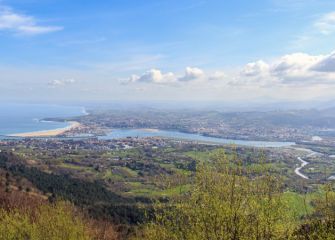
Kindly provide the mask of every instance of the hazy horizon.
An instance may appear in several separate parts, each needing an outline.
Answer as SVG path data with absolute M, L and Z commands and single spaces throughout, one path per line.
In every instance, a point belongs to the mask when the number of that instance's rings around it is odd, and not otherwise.
M 100 110 L 98 109 L 107 110 L 151 110 L 178 110 L 211 111 L 234 112 L 243 111 L 241 112 L 256 111 L 275 111 L 298 110 L 326 110 L 335 108 L 335 104 L 334 101 L 315 101 L 317 100 L 309 101 L 280 101 L 276 102 L 262 101 L 239 101 L 235 102 L 223 101 L 170 101 L 166 100 L 154 101 L 114 101 L 109 101 L 32 101 L 29 102 L 25 101 L 6 101 L 1 103 L 0 106 L 10 107 L 11 105 L 15 106 L 36 106 L 40 105 L 45 107 L 50 106 L 59 106 L 80 107 L 91 110 Z

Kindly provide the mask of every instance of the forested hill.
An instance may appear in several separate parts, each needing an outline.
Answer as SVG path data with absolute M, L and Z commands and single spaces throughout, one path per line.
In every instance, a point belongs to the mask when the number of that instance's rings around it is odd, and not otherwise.
M 106 218 L 117 223 L 125 223 L 129 224 L 136 223 L 143 221 L 144 216 L 144 212 L 136 206 L 136 202 L 144 201 L 148 202 L 149 200 L 143 198 L 139 199 L 131 198 L 125 198 L 106 189 L 102 183 L 97 181 L 91 182 L 73 178 L 67 175 L 58 175 L 51 173 L 47 173 L 33 167 L 29 167 L 22 163 L 18 157 L 11 153 L 1 152 L 0 155 L 0 168 L 4 169 L 13 175 L 29 180 L 35 187 L 48 196 L 50 200 L 57 199 L 67 200 L 88 211 L 90 215 L 99 218 Z

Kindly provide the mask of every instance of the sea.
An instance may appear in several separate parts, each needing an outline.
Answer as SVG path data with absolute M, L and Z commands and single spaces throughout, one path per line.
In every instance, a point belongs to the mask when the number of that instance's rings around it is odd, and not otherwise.
M 49 130 L 67 127 L 69 123 L 62 122 L 58 122 L 44 121 L 43 119 L 47 118 L 64 117 L 70 117 L 79 116 L 85 114 L 85 110 L 83 107 L 77 106 L 54 105 L 48 104 L 17 104 L 9 103 L 11 104 L 0 103 L 0 135 L 3 136 L 20 133 L 25 133 L 39 131 Z

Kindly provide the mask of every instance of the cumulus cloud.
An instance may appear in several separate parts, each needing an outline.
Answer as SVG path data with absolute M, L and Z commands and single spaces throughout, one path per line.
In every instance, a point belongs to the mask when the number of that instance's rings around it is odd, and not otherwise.
M 205 75 L 204 71 L 201 69 L 193 67 L 187 67 L 185 70 L 185 75 L 182 77 L 178 79 L 181 81 L 191 81 L 199 79 L 204 77 Z
M 241 73 L 244 76 L 250 77 L 253 76 L 264 75 L 268 73 L 269 69 L 269 65 L 265 62 L 263 60 L 259 60 L 259 61 L 251 63 L 248 63 L 244 68 Z
M 62 27 L 54 26 L 42 26 L 38 24 L 36 19 L 34 17 L 16 13 L 11 9 L 7 7 L 1 7 L 0 5 L 0 30 L 5 30 L 14 32 L 19 34 L 30 35 L 35 35 L 48 33 L 62 30 L 63 28 Z
M 321 56 L 314 56 L 303 53 L 293 53 L 295 54 L 286 55 L 282 57 L 278 60 L 274 62 L 271 67 L 271 70 L 273 74 L 283 75 L 284 74 L 288 74 L 307 71 L 310 67 L 311 66 L 317 62 L 323 57 Z
M 206 75 L 203 70 L 193 67 L 187 67 L 184 74 L 180 76 L 174 73 L 170 72 L 166 73 L 162 73 L 162 71 L 157 69 L 152 69 L 146 72 L 140 76 L 136 75 L 131 75 L 129 79 L 126 81 L 122 81 L 123 84 L 134 83 L 143 83 L 164 84 L 172 84 L 184 82 L 190 82 L 195 81 L 201 79 L 208 79 L 211 77 Z
M 326 55 L 312 55 L 304 53 L 296 53 L 285 55 L 269 61 L 260 60 L 253 62 L 247 64 L 242 68 L 229 71 L 229 74 L 219 71 L 208 73 L 199 68 L 191 67 L 186 68 L 184 74 L 172 73 L 163 73 L 157 69 L 152 69 L 139 76 L 133 75 L 122 84 L 139 83 L 160 84 L 182 86 L 192 83 L 192 86 L 211 87 L 215 86 L 226 87 L 243 87 L 272 88 L 274 89 L 278 87 L 291 88 L 302 87 L 304 88 L 320 86 L 335 86 L 335 52 Z
M 172 83 L 176 81 L 176 79 L 173 73 L 169 72 L 170 73 L 163 74 L 160 70 L 156 69 L 151 69 L 140 76 L 134 75 L 131 76 L 128 82 L 133 83 L 137 82 L 148 83 L 154 83 L 161 84 Z
M 317 56 L 310 55 L 303 53 L 293 53 L 295 54 L 286 55 L 271 62 L 258 61 L 256 62 L 247 64 L 240 72 L 240 77 L 235 80 L 234 85 L 239 83 L 242 85 L 247 83 L 252 84 L 271 85 L 275 84 L 286 85 L 304 85 L 306 86 L 312 84 L 335 84 L 335 54 L 333 53 L 325 56 L 321 55 Z
M 331 33 L 335 32 L 335 12 L 331 12 L 331 13 L 326 14 L 316 21 L 315 26 L 322 34 L 327 35 L 331 34 Z
M 74 79 L 64 79 L 60 80 L 56 79 L 57 80 L 53 80 L 48 83 L 48 85 L 52 88 L 61 87 L 73 84 L 77 81 Z
M 311 68 L 312 70 L 320 72 L 335 72 L 335 52 L 333 52 L 333 53 L 323 58 L 319 61 L 313 66 Z

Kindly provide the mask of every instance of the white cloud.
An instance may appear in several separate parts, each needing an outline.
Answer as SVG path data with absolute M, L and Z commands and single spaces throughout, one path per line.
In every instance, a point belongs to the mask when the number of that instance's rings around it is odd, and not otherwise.
M 331 34 L 331 33 L 335 32 L 335 12 L 331 12 L 326 14 L 316 21 L 315 26 L 322 34 L 327 35 Z
M 133 75 L 127 80 L 127 84 L 134 83 L 147 83 L 145 92 L 153 94 L 158 90 L 171 94 L 172 97 L 178 92 L 194 97 L 198 93 L 202 93 L 208 98 L 230 98 L 237 94 L 239 99 L 247 99 L 252 96 L 255 97 L 259 96 L 276 98 L 281 99 L 313 99 L 311 98 L 330 96 L 335 89 L 335 52 L 327 55 L 314 55 L 303 53 L 295 53 L 286 55 L 270 60 L 260 60 L 253 62 L 247 64 L 243 67 L 227 69 L 223 72 L 219 69 L 211 72 L 194 67 L 187 67 L 184 73 L 164 73 L 157 69 L 150 70 L 141 75 Z M 163 85 L 175 86 L 178 88 L 164 88 Z M 136 89 L 143 86 L 135 85 Z M 138 93 L 142 91 L 137 90 Z
M 262 60 L 259 60 L 259 61 L 251 63 L 248 63 L 244 68 L 241 73 L 244 76 L 250 77 L 253 76 L 264 75 L 268 73 L 269 69 L 269 65 Z
M 335 72 L 335 52 L 334 52 L 329 55 L 323 58 L 319 61 L 313 66 L 311 68 L 312 70 L 320 72 Z
M 323 98 L 332 99 L 335 91 L 335 84 L 331 84 L 335 78 L 334 73 L 330 72 L 322 72 L 312 69 L 315 65 L 311 64 L 311 68 L 305 67 L 303 71 L 308 76 L 307 80 L 303 78 L 294 78 L 293 82 L 288 70 L 283 71 L 280 79 L 277 72 L 275 76 L 272 73 L 274 66 L 280 65 L 284 60 L 290 63 L 285 56 L 269 61 L 263 61 L 269 65 L 268 77 L 264 74 L 246 77 L 239 73 L 243 71 L 243 67 L 224 69 L 225 73 L 215 73 L 215 70 L 205 70 L 205 76 L 199 82 L 198 80 L 187 82 L 176 82 L 167 84 L 143 83 L 136 82 L 140 75 L 133 78 L 135 82 L 133 84 L 121 85 L 118 83 L 119 77 L 93 70 L 73 70 L 58 68 L 33 68 L 0 66 L 3 94 L 0 98 L 5 99 L 14 96 L 20 99 L 50 99 L 59 100 L 60 98 L 70 100 L 85 100 L 89 99 L 96 100 L 111 100 L 111 95 L 113 99 L 128 100 L 164 100 L 168 99 L 179 100 L 225 100 L 229 101 L 240 100 L 247 101 L 254 98 L 287 100 L 318 99 Z M 185 75 L 181 71 L 179 74 L 175 73 L 176 79 Z M 321 62 L 332 54 L 320 58 L 317 63 Z M 46 79 L 55 79 L 47 84 Z M 78 80 L 71 80 L 70 76 Z
M 48 84 L 51 88 L 62 87 L 68 85 L 74 84 L 77 81 L 74 79 L 64 79 L 60 80 L 56 79 L 57 80 L 53 80 L 48 83 Z
M 273 87 L 273 85 L 299 85 L 308 86 L 320 84 L 335 84 L 335 55 L 334 53 L 324 56 L 321 55 L 317 56 L 310 55 L 303 53 L 293 53 L 295 54 L 286 55 L 275 60 L 267 63 L 263 61 L 259 61 L 247 64 L 241 72 L 239 78 L 235 79 L 234 84 L 237 85 L 242 85 L 249 84 L 269 86 Z
M 163 73 L 162 74 L 161 70 L 156 69 L 152 69 L 146 72 L 140 76 L 132 74 L 128 79 L 120 79 L 119 82 L 124 85 L 134 83 L 142 83 L 161 84 L 170 85 L 168 84 L 178 85 L 182 85 L 194 83 L 199 84 L 209 83 L 215 81 L 219 82 L 225 80 L 228 76 L 222 71 L 215 71 L 209 74 L 205 73 L 202 69 L 194 67 L 186 67 L 184 73 L 185 74 L 171 73 L 173 72 Z
M 187 67 L 185 70 L 185 75 L 182 77 L 178 79 L 181 81 L 191 81 L 199 79 L 204 77 L 205 75 L 204 71 L 201 69 L 193 67 Z
M 156 69 L 152 69 L 146 72 L 140 76 L 136 75 L 131 75 L 129 79 L 125 81 L 121 81 L 122 84 L 133 83 L 144 83 L 165 84 L 172 84 L 184 82 L 192 82 L 201 79 L 206 79 L 210 78 L 206 76 L 203 70 L 199 69 L 200 68 L 186 67 L 184 75 L 178 77 L 177 75 L 171 72 L 166 73 L 162 73 L 161 70 Z
M 10 8 L 4 7 L 0 7 L 0 30 L 3 30 L 12 31 L 19 34 L 28 35 L 35 35 L 48 33 L 62 30 L 63 28 L 64 27 L 52 26 L 44 26 L 38 25 L 37 21 L 34 17 L 21 14 L 13 12 Z
M 132 83 L 136 82 L 149 83 L 163 84 L 172 83 L 176 81 L 176 79 L 173 73 L 169 72 L 170 73 L 163 74 L 160 70 L 156 69 L 151 69 L 140 76 L 134 75 L 131 76 L 128 82 Z
M 295 54 L 286 55 L 282 57 L 271 65 L 270 74 L 277 79 L 280 83 L 285 84 L 308 84 L 308 82 L 319 82 L 319 83 L 323 82 L 323 77 L 316 73 L 311 71 L 311 67 L 320 61 L 324 57 L 320 56 L 314 56 L 303 53 L 293 53 Z
M 274 62 L 271 67 L 271 71 L 274 73 L 278 73 L 279 75 L 285 73 L 289 74 L 290 72 L 301 71 L 305 71 L 312 65 L 319 61 L 322 57 L 323 56 L 314 56 L 303 53 L 295 53 L 287 55 L 286 55 L 280 58 Z

